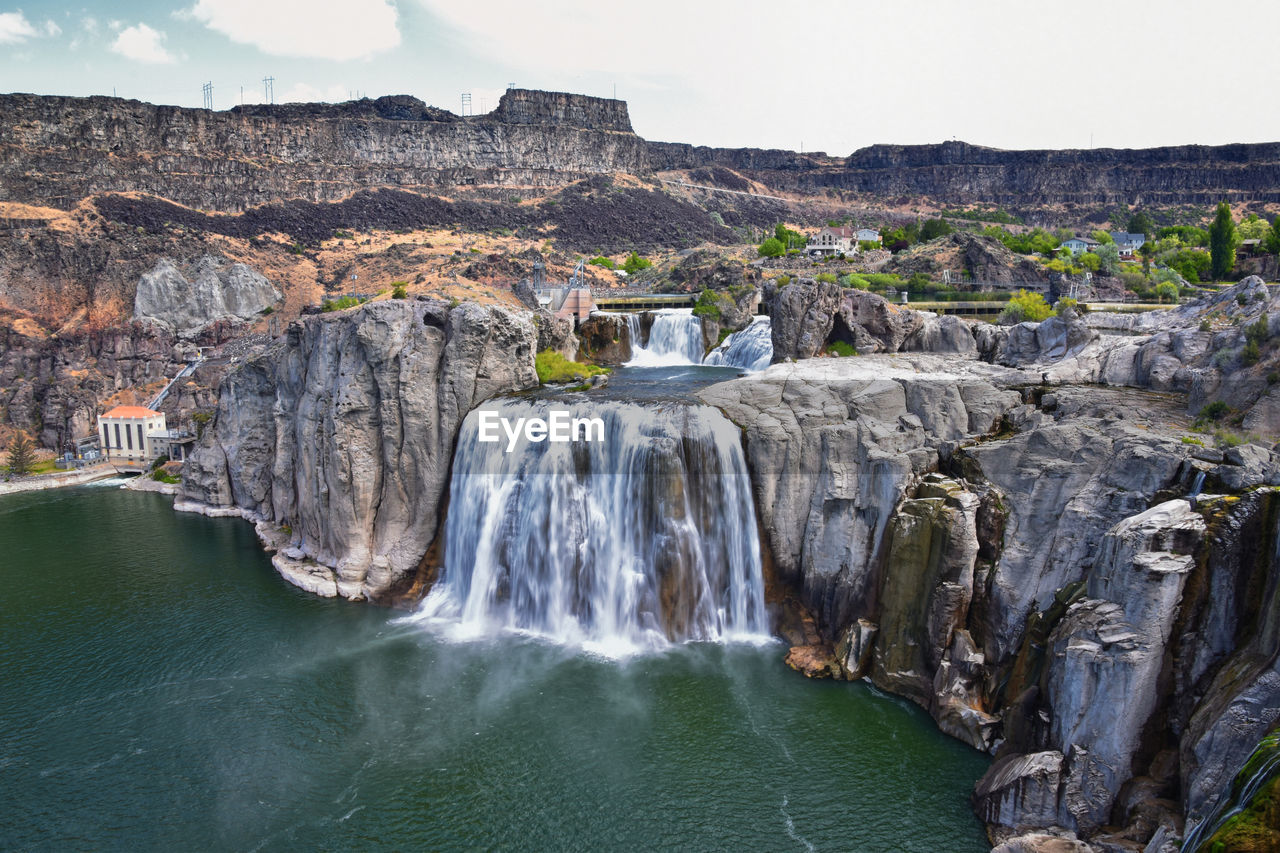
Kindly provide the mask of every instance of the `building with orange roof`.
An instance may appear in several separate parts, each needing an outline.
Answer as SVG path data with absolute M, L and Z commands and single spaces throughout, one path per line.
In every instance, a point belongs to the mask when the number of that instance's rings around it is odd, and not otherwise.
M 112 462 L 129 467 L 145 467 L 161 455 L 155 445 L 157 436 L 167 434 L 165 414 L 142 406 L 131 406 L 121 405 L 113 408 L 99 417 L 98 428 L 103 453 Z

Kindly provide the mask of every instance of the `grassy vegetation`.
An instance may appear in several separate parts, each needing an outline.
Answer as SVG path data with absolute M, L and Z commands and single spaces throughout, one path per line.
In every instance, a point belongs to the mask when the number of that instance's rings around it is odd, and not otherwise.
M 548 349 L 540 352 L 536 355 L 535 366 L 539 381 L 544 384 L 551 383 L 564 383 L 583 380 L 595 375 L 610 373 L 608 368 L 571 361 L 556 351 Z
M 844 341 L 832 341 L 825 349 L 826 354 L 830 356 L 843 357 L 858 356 L 857 350 L 850 344 Z
M 368 300 L 351 296 L 345 296 L 335 300 L 327 300 L 322 303 L 321 308 L 321 312 L 330 312 L 342 310 L 359 305 Z
M 725 293 L 714 291 L 710 289 L 704 289 L 700 295 L 692 311 L 695 316 L 719 321 L 722 317 L 723 307 L 730 307 L 734 304 L 732 297 Z

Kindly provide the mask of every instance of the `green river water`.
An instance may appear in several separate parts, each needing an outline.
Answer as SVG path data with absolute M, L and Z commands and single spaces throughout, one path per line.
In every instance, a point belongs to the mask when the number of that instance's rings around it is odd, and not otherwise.
M 170 498 L 100 486 L 0 497 L 0 849 L 373 850 L 985 850 L 984 836 L 966 801 L 986 757 L 939 733 L 919 709 L 860 684 L 809 682 L 783 666 L 781 646 L 682 646 L 665 653 L 612 662 L 511 635 L 469 645 L 448 643 L 392 612 L 361 604 L 318 599 L 290 587 L 273 572 L 248 523 L 173 513 Z

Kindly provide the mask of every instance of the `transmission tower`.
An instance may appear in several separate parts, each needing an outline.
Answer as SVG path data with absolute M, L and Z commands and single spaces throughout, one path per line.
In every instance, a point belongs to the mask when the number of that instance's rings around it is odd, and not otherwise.
M 202 87 L 204 109 L 212 112 L 213 106 L 213 87 L 211 82 L 206 82 Z
M 262 81 L 264 85 L 264 99 L 269 104 L 274 104 L 274 99 L 273 84 L 274 80 L 274 76 L 265 76 Z
M 462 116 L 466 116 L 470 114 L 471 106 L 471 93 L 461 93 L 461 104 Z

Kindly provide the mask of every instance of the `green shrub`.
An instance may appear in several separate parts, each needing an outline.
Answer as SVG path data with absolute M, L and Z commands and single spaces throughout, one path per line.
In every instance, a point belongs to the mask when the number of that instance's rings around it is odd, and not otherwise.
M 612 270 L 616 269 L 616 263 L 611 259 L 604 256 L 598 256 L 589 260 L 588 264 L 597 266 Z
M 262 309 L 259 313 L 262 316 L 268 316 L 274 313 L 275 310 L 274 307 L 269 305 Z
M 1045 299 L 1041 294 L 1020 289 L 1010 298 L 1007 307 L 1000 313 L 999 322 L 1040 322 L 1046 319 L 1052 314 L 1052 310 Z
M 779 288 L 784 288 L 788 286 L 791 282 L 791 277 L 786 275 L 777 276 L 776 283 Z
M 835 284 L 837 280 L 836 276 L 832 273 L 824 273 L 826 272 L 817 274 L 816 278 L 817 282 Z
M 844 341 L 837 340 L 829 343 L 825 349 L 826 353 L 831 356 L 844 357 L 856 356 L 858 354 L 855 348 L 850 344 Z
M 1206 317 L 1199 325 L 1199 331 L 1204 332 L 1210 332 L 1212 328 L 1210 321 Z
M 322 303 L 321 308 L 321 312 L 330 312 L 344 310 L 362 304 L 367 299 L 351 296 L 344 296 L 336 300 L 327 300 Z
M 1198 416 L 1204 420 L 1218 421 L 1223 417 L 1230 412 L 1230 407 L 1223 401 L 1219 400 L 1211 403 L 1203 407 Z
M 760 257 L 765 257 L 774 258 L 782 256 L 785 252 L 786 248 L 784 244 L 773 236 L 765 240 L 759 245 L 757 250 Z
M 1167 301 L 1174 302 L 1178 299 L 1179 292 L 1179 288 L 1171 282 L 1162 282 L 1156 286 L 1155 291 L 1160 301 L 1163 302 Z
M 695 316 L 704 317 L 719 321 L 722 315 L 721 300 L 733 301 L 727 295 L 721 294 L 709 289 L 703 289 L 692 311 Z
M 392 292 L 392 299 L 403 299 L 407 298 L 407 291 L 405 283 L 395 283 Z
M 1259 344 L 1254 340 L 1249 340 L 1243 349 L 1241 355 L 1241 360 L 1243 365 L 1248 366 L 1255 364 L 1260 360 L 1261 354 Z
M 571 361 L 558 352 L 548 349 L 538 353 L 535 358 L 535 367 L 540 383 L 562 383 L 582 380 L 598 374 L 610 373 L 608 369 L 603 367 Z
M 1264 315 L 1254 323 L 1249 325 L 1246 329 L 1246 337 L 1249 342 L 1260 345 L 1266 342 L 1270 338 L 1268 317 Z
M 1204 442 L 1198 438 L 1190 436 L 1183 436 L 1181 440 L 1182 443 L 1187 445 L 1204 446 Z

